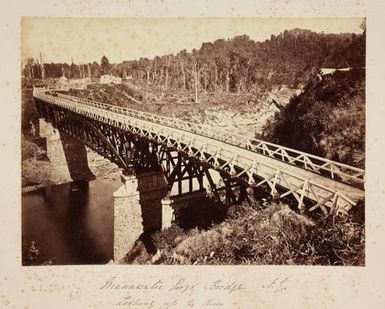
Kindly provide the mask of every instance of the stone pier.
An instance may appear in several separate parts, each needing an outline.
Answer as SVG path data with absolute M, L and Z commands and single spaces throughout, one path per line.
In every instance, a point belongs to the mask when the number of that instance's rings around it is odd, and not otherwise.
M 67 182 L 73 180 L 90 180 L 95 178 L 88 165 L 87 153 L 85 144 L 69 135 L 64 132 L 61 132 L 43 119 L 39 119 L 39 128 L 40 136 L 46 139 L 47 156 L 50 162 L 50 179 L 54 181 Z
M 49 179 L 54 181 L 59 179 L 65 182 L 71 181 L 69 170 L 64 152 L 63 146 L 60 137 L 59 131 L 53 127 L 51 123 L 46 122 L 42 117 L 39 121 L 39 127 L 40 137 L 47 139 L 46 140 L 46 144 L 47 156 L 50 162 L 50 174 Z
M 207 194 L 206 190 L 202 190 L 175 196 L 167 196 L 162 199 L 162 229 L 168 228 L 173 223 L 178 221 L 178 216 L 182 209 L 189 207 L 192 204 L 198 203 L 203 200 L 207 199 Z
M 135 175 L 127 176 L 122 176 L 123 185 L 113 194 L 114 202 L 114 247 L 113 258 L 115 262 L 117 262 L 124 258 L 124 257 L 132 247 L 137 239 L 143 233 L 141 208 L 139 203 L 140 197 L 139 191 L 137 190 L 138 186 L 138 181 Z
M 144 232 L 152 231 L 156 230 L 160 230 L 162 225 L 162 206 L 161 202 L 162 198 L 166 196 L 167 192 L 167 182 L 163 172 L 161 170 L 156 172 L 152 172 L 142 173 L 137 175 L 138 183 L 138 189 L 140 196 L 140 202 L 142 213 L 143 222 L 143 226 Z
M 167 183 L 162 171 L 158 172 L 150 172 L 127 176 L 122 175 L 122 180 L 123 184 L 114 194 L 114 261 L 118 262 L 123 259 L 133 246 L 135 242 L 143 232 L 153 231 L 161 228 L 162 218 L 162 210 L 161 201 L 167 192 Z

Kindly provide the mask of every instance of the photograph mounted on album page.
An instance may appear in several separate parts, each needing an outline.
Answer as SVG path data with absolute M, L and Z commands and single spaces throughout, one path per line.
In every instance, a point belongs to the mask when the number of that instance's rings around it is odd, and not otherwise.
M 14 100 L 6 130 L 14 136 L 3 143 L 21 154 L 2 159 L 12 181 L 10 212 L 17 212 L 4 226 L 13 225 L 7 232 L 10 237 L 9 259 L 16 276 L 4 275 L 0 286 L 5 286 L 1 301 L 6 305 L 37 308 L 42 304 L 61 303 L 63 308 L 81 308 L 85 306 L 141 308 L 244 308 L 287 306 L 300 308 L 333 306 L 339 308 L 371 302 L 373 309 L 383 303 L 376 286 L 370 288 L 378 249 L 377 235 L 381 235 L 381 174 L 375 158 L 382 153 L 378 149 L 378 121 L 385 112 L 375 103 L 380 77 L 373 68 L 374 59 L 383 46 L 374 48 L 371 25 L 378 21 L 364 3 L 313 1 L 303 6 L 270 4 L 266 7 L 245 1 L 244 6 L 258 13 L 250 17 L 242 6 L 234 16 L 231 9 L 201 1 L 210 13 L 200 15 L 198 5 L 190 12 L 181 4 L 130 3 L 127 8 L 118 3 L 99 3 L 88 1 L 44 6 L 45 16 L 36 16 L 37 8 L 27 5 L 32 11 L 10 9 L 17 20 L 7 23 L 4 32 L 9 41 L 4 72 L 12 72 L 2 93 Z M 365 299 L 369 287 L 376 297 Z M 317 287 L 317 301 L 311 291 Z

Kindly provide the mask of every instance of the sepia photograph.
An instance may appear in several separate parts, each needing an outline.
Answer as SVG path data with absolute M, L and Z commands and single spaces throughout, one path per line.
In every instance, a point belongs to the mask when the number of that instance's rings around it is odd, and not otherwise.
M 194 18 L 21 17 L 21 255 L 22 266 L 87 265 L 285 265 L 365 266 L 366 28 L 366 17 L 306 18 L 218 18 L 210 17 Z

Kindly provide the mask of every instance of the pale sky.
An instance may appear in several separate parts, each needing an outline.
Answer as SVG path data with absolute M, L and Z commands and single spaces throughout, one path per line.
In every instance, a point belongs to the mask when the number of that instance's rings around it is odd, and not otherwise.
M 286 29 L 301 28 L 318 32 L 333 33 L 361 33 L 360 25 L 362 18 L 302 18 L 298 19 L 274 18 L 134 18 L 61 18 L 27 17 L 22 19 L 22 59 L 24 60 L 29 57 L 38 58 L 40 50 L 43 56 L 43 62 L 65 62 L 70 63 L 72 56 L 75 63 L 86 63 L 96 61 L 100 63 L 101 57 L 105 54 L 111 63 L 117 63 L 126 60 L 133 60 L 142 57 L 152 58 L 157 55 L 174 54 L 183 49 L 190 51 L 194 48 L 199 48 L 203 42 L 212 42 L 221 38 L 226 39 L 245 34 L 255 41 L 263 41 L 270 38 L 271 34 L 276 35 Z

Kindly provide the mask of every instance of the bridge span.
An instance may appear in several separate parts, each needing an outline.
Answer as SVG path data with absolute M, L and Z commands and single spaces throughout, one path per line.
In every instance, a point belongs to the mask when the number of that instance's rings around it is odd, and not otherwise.
M 118 106 L 92 101 L 61 94 L 56 94 L 34 91 L 34 97 L 40 101 L 48 104 L 43 107 L 57 107 L 71 112 L 75 115 L 55 113 L 52 109 L 54 123 L 61 125 L 67 130 L 66 123 L 70 124 L 73 120 L 81 122 L 88 120 L 100 122 L 101 127 L 105 124 L 124 132 L 134 138 L 141 139 L 161 148 L 156 151 L 162 156 L 166 148 L 176 151 L 193 161 L 219 171 L 226 174 L 228 179 L 240 179 L 251 187 L 258 187 L 266 184 L 274 198 L 281 198 L 290 194 L 297 198 L 299 208 L 304 206 L 304 197 L 318 203 L 311 210 L 324 206 L 336 210 L 336 208 L 354 204 L 363 197 L 364 170 L 282 146 L 220 130 L 215 130 L 207 126 Z M 110 136 L 105 136 L 89 123 L 89 130 L 94 130 L 106 139 L 105 143 L 113 147 L 111 153 L 106 156 L 123 168 L 127 168 L 130 163 L 121 153 L 123 139 L 119 141 L 114 133 L 110 131 Z M 117 137 L 125 139 L 122 135 Z
M 83 99 L 54 92 L 34 91 L 34 98 L 38 100 L 39 111 L 53 121 L 54 125 L 58 125 L 82 140 L 71 128 L 74 124 L 89 122 L 82 133 L 87 139 L 87 130 L 96 134 L 109 149 L 104 155 L 124 169 L 132 165 L 132 157 L 128 157 L 123 149 L 128 150 L 136 145 L 127 145 L 135 139 L 145 141 L 152 148 L 152 155 L 142 151 L 137 159 L 141 165 L 153 165 L 165 158 L 167 152 L 169 159 L 179 159 L 170 156 L 170 150 L 178 153 L 184 158 L 193 162 L 196 169 L 200 170 L 200 165 L 205 172 L 212 168 L 218 171 L 228 180 L 235 180 L 254 188 L 264 186 L 275 199 L 291 195 L 297 200 L 299 209 L 304 209 L 306 203 L 314 203 L 307 209 L 312 211 L 320 207 L 325 213 L 352 206 L 363 197 L 364 170 L 282 146 L 220 130 L 214 130 L 208 126 L 113 105 Z M 169 182 L 169 189 L 177 178 L 175 167 L 172 171 L 169 167 L 165 172 Z M 109 125 L 108 132 L 104 131 Z M 176 162 L 167 162 L 171 165 Z
M 334 214 L 339 211 L 345 211 L 364 199 L 364 183 L 365 171 L 354 167 L 296 150 L 222 130 L 214 129 L 207 125 L 198 124 L 118 106 L 88 100 L 59 93 L 53 90 L 35 89 L 33 94 L 39 114 L 61 132 L 71 136 L 118 165 L 123 171 L 124 178 L 133 173 L 158 172 L 164 174 L 166 181 L 166 188 L 162 194 L 170 196 L 174 187 L 177 193 L 173 195 L 188 198 L 197 192 L 203 192 L 207 189 L 218 199 L 224 196 L 228 204 L 240 202 L 256 190 L 262 190 L 270 195 L 272 199 L 290 199 L 295 202 L 300 212 L 309 212 L 320 210 L 326 215 Z M 217 170 L 223 181 L 224 186 L 217 186 L 210 173 Z M 183 192 L 182 182 L 188 182 L 188 192 Z M 205 189 L 203 178 L 209 184 Z

